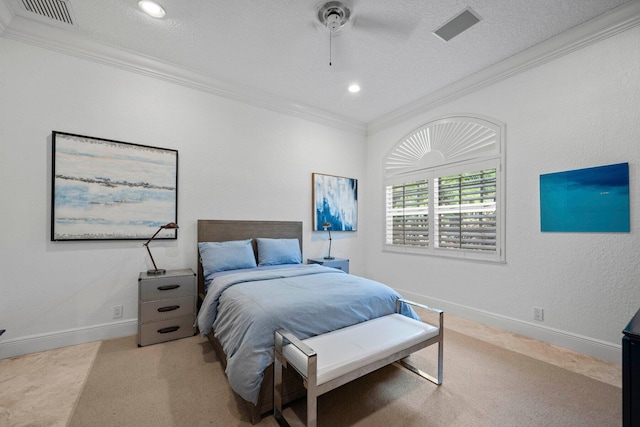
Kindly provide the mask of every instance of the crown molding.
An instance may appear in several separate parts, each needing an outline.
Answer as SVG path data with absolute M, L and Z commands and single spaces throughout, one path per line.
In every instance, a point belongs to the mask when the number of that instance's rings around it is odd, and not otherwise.
M 517 74 L 539 66 L 632 28 L 640 24 L 640 0 L 633 0 L 602 15 L 573 28 L 559 35 L 538 44 L 507 59 L 422 98 L 368 123 L 366 128 L 369 135 L 385 129 L 410 119 L 435 107 L 494 84 Z
M 38 23 L 20 16 L 13 16 L 0 34 L 5 38 L 23 42 L 43 48 L 132 72 L 247 104 L 311 121 L 366 136 L 366 124 L 345 118 L 339 115 L 298 103 L 273 94 L 238 85 L 234 85 L 209 77 L 197 72 L 168 63 L 128 50 L 91 39 L 69 30 L 60 29 L 54 26 Z M 5 3 L 0 0 L 0 25 L 2 25 L 2 7 Z
M 136 73 L 276 112 L 285 114 L 363 135 L 372 134 L 407 120 L 438 106 L 553 60 L 627 30 L 640 24 L 640 0 L 633 0 L 617 8 L 489 67 L 368 123 L 362 123 L 322 110 L 295 102 L 277 95 L 217 80 L 197 72 L 85 37 L 75 32 L 39 23 L 14 15 L 4 0 L 0 0 L 0 37 L 24 42 L 47 49 Z

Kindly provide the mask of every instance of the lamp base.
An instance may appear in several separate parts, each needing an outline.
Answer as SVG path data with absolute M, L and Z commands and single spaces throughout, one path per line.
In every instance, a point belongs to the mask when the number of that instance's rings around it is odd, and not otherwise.
M 162 275 L 166 274 L 166 270 L 164 269 L 153 269 L 147 271 L 147 275 Z
M 324 257 L 325 260 L 334 260 L 335 258 L 336 257 L 327 256 L 329 257 Z

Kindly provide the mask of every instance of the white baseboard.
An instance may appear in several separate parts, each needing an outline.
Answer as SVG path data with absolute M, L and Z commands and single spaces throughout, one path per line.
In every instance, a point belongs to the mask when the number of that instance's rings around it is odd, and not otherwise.
M 0 359 L 43 351 L 85 343 L 137 334 L 138 328 L 138 319 L 129 319 L 122 321 L 66 330 L 43 334 L 27 336 L 8 340 L 0 341 Z
M 428 297 L 403 290 L 398 291 L 408 299 L 444 310 L 447 313 L 490 326 L 515 333 L 615 363 L 621 363 L 621 345 L 615 344 L 556 329 L 547 327 L 453 303 L 443 300 Z M 59 348 L 73 345 L 137 334 L 138 326 L 137 318 L 122 321 L 66 330 L 46 334 L 34 335 L 8 340 L 0 341 L 0 359 Z
M 404 297 L 410 300 L 440 309 L 445 311 L 445 326 L 446 324 L 446 313 L 487 325 L 499 329 L 504 330 L 535 339 L 554 345 L 599 358 L 610 362 L 621 363 L 622 357 L 621 344 L 615 344 L 580 335 L 492 313 L 438 299 L 412 293 L 408 291 L 398 290 Z

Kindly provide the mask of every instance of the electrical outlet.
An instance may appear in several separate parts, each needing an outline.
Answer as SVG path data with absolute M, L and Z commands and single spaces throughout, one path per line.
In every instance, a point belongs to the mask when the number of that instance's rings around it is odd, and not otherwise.
M 113 319 L 123 318 L 123 305 L 117 305 L 113 307 Z
M 544 310 L 541 308 L 533 308 L 534 320 L 539 321 L 543 321 L 544 319 Z

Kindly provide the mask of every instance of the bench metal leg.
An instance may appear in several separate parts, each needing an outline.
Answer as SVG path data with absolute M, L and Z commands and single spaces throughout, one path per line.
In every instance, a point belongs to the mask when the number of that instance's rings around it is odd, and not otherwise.
M 396 312 L 400 314 L 402 303 L 423 308 L 424 309 L 438 313 L 439 340 L 438 341 L 438 370 L 437 379 L 430 375 L 422 371 L 405 361 L 406 358 L 397 361 L 397 363 L 420 376 L 432 382 L 437 385 L 441 385 L 443 378 L 443 345 L 444 323 L 444 314 L 442 310 L 432 308 L 427 306 L 403 299 L 398 299 L 396 305 Z
M 438 385 L 442 384 L 443 378 L 443 343 L 444 326 L 441 324 L 443 323 L 441 320 L 440 333 L 440 341 L 438 344 L 438 374 L 437 383 Z
M 307 420 L 306 427 L 317 427 L 317 396 L 313 393 L 312 393 L 307 390 Z
M 274 359 L 274 387 L 273 391 L 274 405 L 274 416 L 279 425 L 290 427 L 283 414 L 283 364 L 288 363 L 282 354 L 283 345 L 285 338 L 290 342 L 294 341 L 298 346 L 303 348 L 303 351 L 307 357 L 307 370 L 306 374 L 302 374 L 304 386 L 307 390 L 307 395 L 306 399 L 307 407 L 307 427 L 317 427 L 317 399 L 318 395 L 317 384 L 317 354 L 289 333 L 281 330 L 275 332 Z
M 280 427 L 290 427 L 282 412 L 283 408 L 282 401 L 282 371 L 283 367 L 276 356 L 274 363 L 274 416 L 277 422 Z M 307 404 L 307 418 L 306 427 L 317 427 L 317 396 L 313 391 L 307 390 L 306 402 Z
M 426 379 L 437 385 L 442 385 L 443 369 L 443 343 L 439 341 L 438 346 L 438 370 L 437 379 L 407 362 L 405 359 L 401 359 L 396 362 L 405 368 Z
M 305 383 L 307 390 L 307 420 L 306 427 L 316 427 L 317 423 L 317 399 L 318 395 L 317 384 L 317 356 L 315 353 L 310 357 L 308 358 L 307 365 L 307 378 L 305 379 Z
M 283 342 L 282 337 L 277 334 L 275 335 L 274 368 L 274 388 L 273 392 L 274 406 L 274 416 L 279 425 L 283 427 L 289 427 L 289 425 L 282 414 L 283 406 L 282 397 L 283 367 L 280 359 L 282 356 L 281 354 Z
M 276 356 L 274 363 L 274 416 L 278 422 L 279 426 L 288 426 L 288 424 L 282 415 L 282 365 Z

